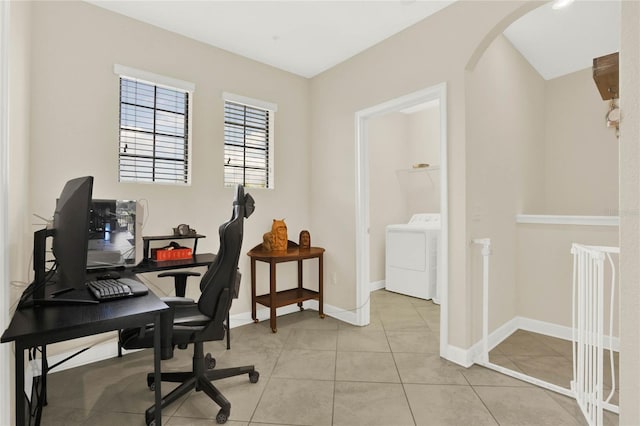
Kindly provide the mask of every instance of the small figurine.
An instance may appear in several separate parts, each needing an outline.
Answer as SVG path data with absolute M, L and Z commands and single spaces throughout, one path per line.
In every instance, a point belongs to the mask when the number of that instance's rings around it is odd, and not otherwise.
M 263 241 L 262 245 L 264 250 L 269 252 L 273 250 L 273 235 L 271 231 L 270 231 L 263 234 Z
M 310 235 L 309 231 L 305 230 L 302 230 L 299 235 L 299 248 L 302 249 L 309 249 L 310 247 Z
M 272 224 L 273 246 L 273 251 L 287 251 L 288 241 L 287 227 L 283 219 L 279 220 L 274 219 Z

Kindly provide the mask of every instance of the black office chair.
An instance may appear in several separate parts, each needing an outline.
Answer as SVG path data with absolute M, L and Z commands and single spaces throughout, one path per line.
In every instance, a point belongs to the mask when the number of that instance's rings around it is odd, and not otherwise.
M 225 321 L 231 306 L 232 298 L 237 295 L 240 278 L 238 266 L 243 234 L 243 220 L 251 215 L 254 210 L 254 201 L 250 194 L 244 194 L 244 188 L 238 184 L 233 205 L 233 214 L 231 219 L 219 227 L 220 247 L 215 260 L 203 277 L 200 284 L 201 295 L 197 302 L 183 297 L 170 297 L 161 299 L 171 307 L 169 314 L 162 316 L 162 359 L 172 358 L 174 347 L 186 348 L 188 344 L 194 344 L 193 365 L 192 372 L 165 372 L 161 374 L 162 381 L 182 383 L 162 399 L 161 408 L 162 409 L 193 389 L 204 392 L 221 407 L 216 417 L 217 423 L 225 423 L 230 415 L 231 404 L 210 381 L 244 374 L 248 374 L 251 383 L 256 383 L 260 376 L 253 366 L 247 366 L 215 370 L 215 361 L 208 353 L 205 358 L 203 346 L 204 342 L 224 339 L 226 328 Z M 149 325 L 144 329 L 124 329 L 121 334 L 122 347 L 128 349 L 153 348 L 153 326 Z M 154 424 L 155 406 L 151 406 L 145 413 L 146 424 Z M 147 383 L 150 388 L 154 389 L 154 376 L 150 373 L 147 377 Z

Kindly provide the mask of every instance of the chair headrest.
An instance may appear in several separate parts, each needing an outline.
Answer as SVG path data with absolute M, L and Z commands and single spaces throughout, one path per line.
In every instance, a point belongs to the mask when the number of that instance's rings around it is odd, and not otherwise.
M 235 198 L 233 203 L 234 207 L 237 206 L 243 208 L 243 215 L 246 219 L 254 212 L 255 208 L 255 202 L 253 198 L 250 194 L 244 194 L 244 187 L 241 185 L 236 185 L 236 193 Z

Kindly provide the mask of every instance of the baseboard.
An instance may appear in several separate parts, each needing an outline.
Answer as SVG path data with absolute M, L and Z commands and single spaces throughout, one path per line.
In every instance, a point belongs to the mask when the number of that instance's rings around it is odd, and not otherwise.
M 565 340 L 572 341 L 572 331 L 571 327 L 564 326 L 547 322 L 524 317 L 516 316 L 489 334 L 488 339 L 488 350 L 490 351 L 519 329 Z M 480 358 L 483 352 L 483 348 L 482 339 L 467 349 L 460 348 L 452 345 L 448 346 L 445 354 L 441 354 L 445 359 L 465 367 L 469 367 Z M 611 349 L 616 352 L 619 351 L 619 338 L 606 336 L 604 338 L 604 345 L 605 349 Z
M 470 367 L 474 363 L 471 357 L 471 350 L 463 349 L 456 346 L 448 345 L 445 350 L 445 353 L 441 353 L 440 356 L 445 359 L 466 368 Z
M 518 328 L 524 330 L 541 334 L 565 340 L 572 340 L 572 327 L 564 326 L 524 317 L 516 317 Z M 619 338 L 605 335 L 604 338 L 604 348 L 618 352 L 620 345 Z
M 450 345 L 446 348 L 446 353 L 443 357 L 450 361 L 467 368 L 475 363 L 483 353 L 483 347 L 482 340 L 480 340 L 467 349 L 460 348 L 456 346 Z M 488 350 L 490 351 L 498 345 L 518 329 L 518 317 L 515 317 L 505 323 L 488 335 Z
M 371 292 L 385 288 L 385 280 L 381 280 L 379 281 L 371 282 L 370 285 L 370 290 Z

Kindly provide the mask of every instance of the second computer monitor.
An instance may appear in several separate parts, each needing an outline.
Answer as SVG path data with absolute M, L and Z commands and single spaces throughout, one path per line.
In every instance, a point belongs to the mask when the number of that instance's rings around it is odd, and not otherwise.
M 142 231 L 143 209 L 139 202 L 132 200 L 120 200 L 94 199 L 91 204 L 87 264 L 87 269 L 130 267 L 137 265 L 142 259 L 143 244 L 142 239 Z

